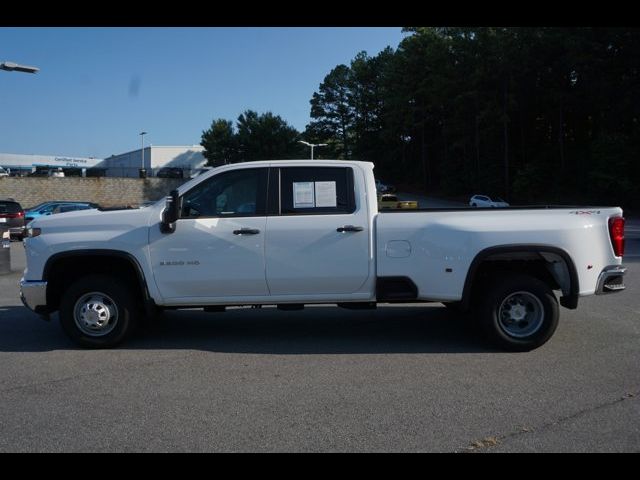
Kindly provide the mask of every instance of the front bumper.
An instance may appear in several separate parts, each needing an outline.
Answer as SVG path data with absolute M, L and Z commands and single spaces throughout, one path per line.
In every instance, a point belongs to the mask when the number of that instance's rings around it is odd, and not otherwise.
M 25 224 L 21 219 L 18 221 L 0 222 L 0 230 L 5 231 L 9 231 L 11 235 L 22 234 Z M 12 218 L 8 220 L 13 220 Z
M 27 281 L 22 278 L 19 283 L 20 287 L 20 294 L 21 300 L 26 307 L 37 313 L 42 314 L 46 312 L 46 297 L 47 281 Z
M 598 295 L 601 294 L 606 294 L 619 292 L 625 289 L 624 278 L 627 268 L 620 265 L 613 265 L 604 268 L 599 276 L 595 293 Z

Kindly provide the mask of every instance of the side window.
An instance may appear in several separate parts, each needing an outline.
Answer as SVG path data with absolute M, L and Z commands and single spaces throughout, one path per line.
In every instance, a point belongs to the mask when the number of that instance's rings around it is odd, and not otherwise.
M 181 218 L 218 217 L 236 217 L 265 215 L 267 168 L 255 168 L 253 169 L 240 169 L 219 174 L 196 186 L 183 196 Z
M 353 172 L 351 168 L 345 167 L 287 167 L 281 169 L 280 182 L 281 214 L 286 215 L 296 214 L 300 215 L 319 214 L 336 214 L 353 213 L 355 209 L 355 202 Z

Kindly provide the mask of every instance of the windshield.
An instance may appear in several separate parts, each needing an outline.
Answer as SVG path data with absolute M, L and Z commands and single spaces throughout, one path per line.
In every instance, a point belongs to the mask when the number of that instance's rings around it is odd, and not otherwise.
M 39 210 L 46 206 L 51 204 L 51 202 L 44 202 L 28 209 L 29 210 Z

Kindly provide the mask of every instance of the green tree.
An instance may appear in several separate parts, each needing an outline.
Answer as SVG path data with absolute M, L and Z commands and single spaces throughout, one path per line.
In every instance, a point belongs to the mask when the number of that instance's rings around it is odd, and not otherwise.
M 258 160 L 304 158 L 304 152 L 298 141 L 300 135 L 298 131 L 279 116 L 269 112 L 261 114 L 251 110 L 247 110 L 238 117 L 235 128 L 232 121 L 221 119 L 214 120 L 210 128 L 202 133 L 201 145 L 205 148 L 203 153 L 207 161 L 207 165 L 217 166 L 222 164 Z
M 354 140 L 354 156 L 359 159 L 373 161 L 382 170 L 387 170 L 390 165 L 391 156 L 398 139 L 386 135 L 387 123 L 387 77 L 389 73 L 389 65 L 393 58 L 394 52 L 389 46 L 373 58 L 368 56 L 366 52 L 360 52 L 352 61 L 350 66 L 351 74 L 351 102 L 354 114 L 353 124 Z
M 269 112 L 260 115 L 254 111 L 247 110 L 237 118 L 237 140 L 239 156 L 244 161 L 275 159 L 286 159 L 301 158 L 301 146 L 298 142 L 300 135 L 297 130 L 280 117 Z
M 351 70 L 345 65 L 337 65 L 324 79 L 319 88 L 318 92 L 314 92 L 311 101 L 311 122 L 307 128 L 307 138 L 315 138 L 329 144 L 329 148 L 337 158 L 347 159 L 352 157 L 353 149 L 353 131 L 354 109 L 352 105 L 351 78 Z
M 212 123 L 210 128 L 202 132 L 201 142 L 200 143 L 205 149 L 203 154 L 207 160 L 207 166 L 216 166 L 239 161 L 238 140 L 231 121 L 220 119 L 216 119 Z

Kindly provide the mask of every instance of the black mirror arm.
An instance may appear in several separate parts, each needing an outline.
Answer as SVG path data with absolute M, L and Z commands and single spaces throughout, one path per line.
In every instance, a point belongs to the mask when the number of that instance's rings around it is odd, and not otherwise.
M 180 213 L 180 199 L 178 190 L 173 190 L 166 199 L 166 205 L 162 215 L 162 220 L 160 227 L 162 233 L 173 233 L 176 227 L 175 222 L 179 219 Z

